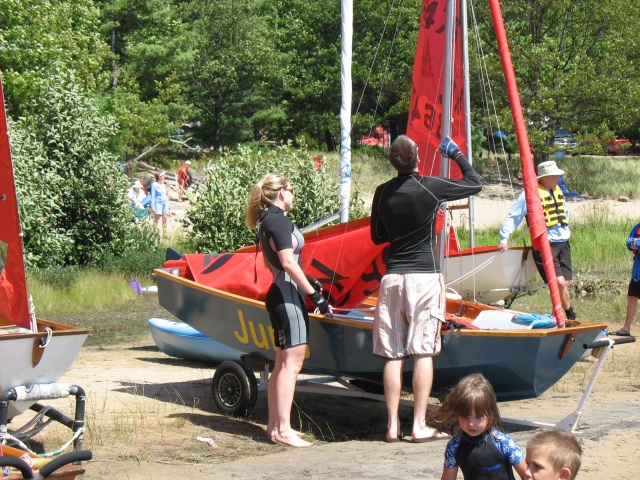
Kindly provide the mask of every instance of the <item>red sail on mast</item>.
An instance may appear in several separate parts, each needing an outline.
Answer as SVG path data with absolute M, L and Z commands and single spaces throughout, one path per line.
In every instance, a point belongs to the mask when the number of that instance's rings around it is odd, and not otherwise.
M 440 175 L 440 156 L 437 149 L 441 142 L 444 81 L 445 77 L 444 66 L 446 6 L 450 3 L 424 0 L 422 10 L 412 81 L 412 87 L 407 135 L 419 145 L 419 170 L 422 175 L 429 176 Z M 453 100 L 451 110 L 452 119 L 450 136 L 461 148 L 466 155 L 466 128 L 465 119 L 463 50 L 461 24 L 458 11 L 456 17 L 454 57 L 452 96 Z M 456 163 L 451 161 L 449 176 L 453 178 L 461 178 L 461 173 Z
M 3 92 L 1 78 L 0 79 L 0 212 L 2 220 L 0 227 L 0 315 L 8 322 L 26 328 L 30 328 L 30 319 L 27 292 L 22 238 L 11 155 Z

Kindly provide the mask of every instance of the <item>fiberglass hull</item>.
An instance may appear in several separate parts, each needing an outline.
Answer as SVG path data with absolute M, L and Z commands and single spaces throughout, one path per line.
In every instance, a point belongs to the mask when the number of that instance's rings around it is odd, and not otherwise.
M 85 329 L 77 329 L 66 325 L 39 319 L 38 324 L 40 329 L 39 333 L 15 333 L 0 335 L 0 351 L 3 357 L 9 361 L 0 362 L 0 394 L 14 387 L 38 384 L 44 385 L 57 382 L 76 359 L 90 331 Z M 8 419 L 16 416 L 29 408 L 35 401 L 11 401 L 9 406 Z M 46 327 L 50 328 L 52 332 L 45 347 L 39 347 L 43 342 L 47 342 L 47 333 L 42 330 Z
M 473 372 L 482 372 L 493 385 L 499 399 L 503 401 L 538 397 L 566 374 L 584 352 L 583 344 L 592 342 L 606 325 L 587 322 L 576 322 L 573 326 L 563 329 L 476 330 L 468 329 L 455 330 L 450 336 L 444 331 L 442 353 L 435 358 L 434 395 L 452 386 L 462 377 Z M 201 285 L 160 269 L 155 271 L 160 304 L 176 317 L 220 343 L 263 359 L 273 360 L 275 356 L 271 323 L 263 303 Z M 310 343 L 304 367 L 306 371 L 345 376 L 381 384 L 384 360 L 372 355 L 372 322 L 370 317 L 340 315 L 333 318 L 310 315 Z M 459 301 L 448 301 L 448 311 L 471 320 L 481 311 L 492 308 L 484 305 Z M 412 364 L 408 359 L 404 384 L 410 388 Z M 461 305 L 465 311 L 458 314 Z

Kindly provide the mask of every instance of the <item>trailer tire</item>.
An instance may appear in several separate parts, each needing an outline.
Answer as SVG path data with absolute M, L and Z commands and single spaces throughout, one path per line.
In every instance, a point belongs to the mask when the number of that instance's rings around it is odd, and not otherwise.
M 235 360 L 227 360 L 218 366 L 212 380 L 212 389 L 213 399 L 217 409 L 222 413 L 234 416 L 246 416 L 251 407 L 252 394 L 252 390 L 255 390 L 257 396 L 257 388 L 252 389 L 252 383 L 243 364 Z M 252 380 L 255 382 L 255 375 Z

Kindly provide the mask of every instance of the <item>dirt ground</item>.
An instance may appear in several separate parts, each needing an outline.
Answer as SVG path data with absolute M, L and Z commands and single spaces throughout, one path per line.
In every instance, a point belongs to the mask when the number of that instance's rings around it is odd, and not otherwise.
M 406 441 L 388 445 L 382 441 L 386 420 L 384 403 L 371 400 L 315 394 L 297 394 L 292 416 L 295 426 L 316 443 L 310 449 L 294 449 L 270 443 L 263 433 L 267 421 L 266 398 L 262 392 L 248 419 L 232 418 L 215 413 L 210 391 L 215 365 L 199 364 L 169 357 L 158 351 L 150 335 L 139 341 L 106 347 L 85 347 L 61 381 L 82 386 L 87 394 L 85 447 L 93 451 L 94 459 L 86 464 L 86 479 L 123 479 L 132 480 L 176 478 L 244 479 L 355 478 L 363 479 L 440 478 L 446 439 L 417 445 Z M 584 480 L 633 479 L 640 464 L 640 344 L 615 346 L 608 356 L 581 416 L 576 433 L 584 449 L 583 466 L 578 478 Z M 501 416 L 554 424 L 575 412 L 597 362 L 594 356 L 578 363 L 557 385 L 537 399 L 500 403 Z M 539 429 L 508 424 L 506 428 L 523 448 L 528 438 Z M 403 405 L 401 415 L 404 432 L 410 431 L 412 408 Z M 72 414 L 72 401 L 59 400 L 53 403 L 68 414 Z

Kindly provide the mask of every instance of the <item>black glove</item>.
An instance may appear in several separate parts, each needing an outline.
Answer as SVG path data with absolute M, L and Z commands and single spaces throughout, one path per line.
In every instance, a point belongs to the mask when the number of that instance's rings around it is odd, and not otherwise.
M 322 285 L 318 280 L 313 277 L 309 275 L 306 275 L 306 278 L 311 285 L 316 291 L 316 292 L 321 293 L 322 289 Z
M 323 315 L 327 314 L 328 311 L 329 313 L 329 305 L 326 299 L 321 296 L 319 292 L 314 292 L 313 294 L 309 295 L 309 298 L 316 304 L 317 308 L 320 312 Z

